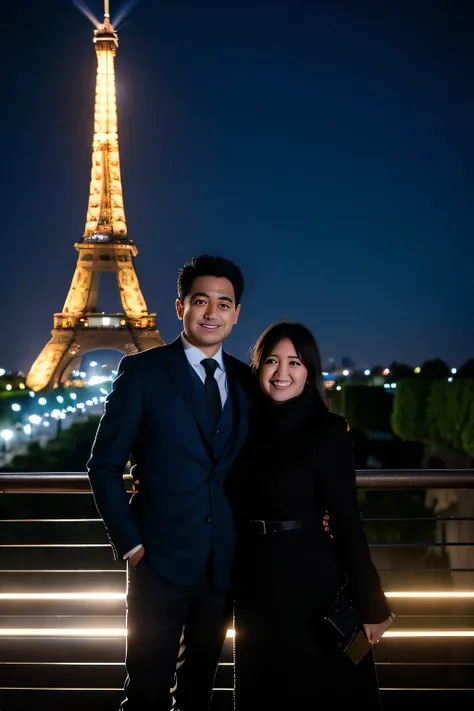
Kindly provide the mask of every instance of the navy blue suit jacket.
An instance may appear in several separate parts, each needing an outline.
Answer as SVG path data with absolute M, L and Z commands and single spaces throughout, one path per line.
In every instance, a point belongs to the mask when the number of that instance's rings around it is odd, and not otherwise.
M 214 428 L 209 411 L 201 406 L 180 338 L 172 343 L 123 358 L 98 429 L 88 464 L 88 472 L 96 504 L 118 558 L 136 546 L 143 543 L 147 562 L 157 574 L 174 584 L 192 585 L 206 582 L 209 556 L 212 549 L 212 584 L 218 589 L 225 589 L 229 583 L 235 545 L 233 518 L 224 488 L 224 479 L 248 435 L 248 394 L 251 382 L 250 367 L 225 353 L 226 372 L 234 410 L 233 438 L 223 457 L 217 457 L 213 447 Z M 140 481 L 139 492 L 130 500 L 123 483 L 123 472 L 131 453 L 135 463 L 133 474 Z

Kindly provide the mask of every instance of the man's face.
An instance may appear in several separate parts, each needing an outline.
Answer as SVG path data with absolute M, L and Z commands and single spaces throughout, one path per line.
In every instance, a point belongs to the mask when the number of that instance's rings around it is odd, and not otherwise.
M 219 349 L 222 342 L 232 331 L 233 326 L 237 323 L 240 311 L 240 305 L 236 307 L 234 289 L 231 282 L 227 278 L 210 276 L 199 276 L 193 282 L 191 290 L 182 303 L 178 298 L 176 302 L 176 310 L 179 319 L 183 321 L 183 330 L 188 341 L 203 351 L 208 357 L 212 357 Z

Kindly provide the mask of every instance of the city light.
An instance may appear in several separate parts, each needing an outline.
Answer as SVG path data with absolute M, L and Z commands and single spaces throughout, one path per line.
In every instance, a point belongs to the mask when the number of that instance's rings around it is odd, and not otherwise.
M 36 425 L 40 424 L 42 419 L 39 415 L 30 415 L 28 419 L 31 424 Z
M 13 430 L 5 429 L 0 432 L 0 435 L 5 442 L 8 442 L 13 438 L 14 434 L 12 431 Z
M 62 403 L 64 402 L 64 398 L 61 396 L 57 396 L 56 400 L 57 400 L 58 403 Z
M 2 368 L 0 368 L 0 377 L 2 377 L 6 374 L 6 370 Z
M 349 370 L 346 369 L 342 371 L 342 373 L 344 376 L 348 376 L 349 374 Z
M 26 386 L 25 385 L 24 383 L 19 383 L 19 388 L 20 390 L 24 390 Z
M 364 375 L 369 376 L 371 373 L 372 372 L 368 369 L 367 369 L 364 371 Z
M 12 389 L 12 385 L 11 384 L 7 384 L 6 386 L 6 390 L 9 391 L 13 390 Z
M 31 424 L 26 424 L 25 426 L 24 424 L 23 430 L 26 435 L 30 435 L 32 431 L 32 427 Z
M 70 399 L 75 400 L 77 399 L 77 397 L 76 393 L 70 393 L 69 395 Z
M 28 395 L 32 398 L 36 397 L 36 393 L 33 391 L 29 391 Z
M 390 370 L 389 368 L 386 368 L 382 371 L 382 375 L 386 376 L 390 375 Z
M 414 372 L 415 374 L 419 374 L 421 371 L 421 367 L 418 366 L 414 368 Z
M 451 368 L 451 372 L 454 376 L 457 372 L 457 368 Z
M 39 397 L 38 403 L 39 405 L 44 406 L 48 403 L 47 402 L 46 398 L 42 397 L 40 399 Z
M 17 412 L 21 411 L 21 406 L 19 404 L 15 403 L 11 405 L 11 409 L 15 412 Z
M 89 385 L 92 386 L 104 383 L 111 380 L 111 378 L 106 376 L 94 376 L 89 379 Z
M 99 364 L 95 361 L 91 361 L 90 364 L 91 367 L 95 367 Z

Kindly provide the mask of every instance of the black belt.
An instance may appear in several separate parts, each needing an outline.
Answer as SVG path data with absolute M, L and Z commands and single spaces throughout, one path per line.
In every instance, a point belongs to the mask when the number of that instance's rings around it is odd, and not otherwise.
M 288 521 L 276 521 L 250 520 L 250 529 L 251 533 L 258 535 L 288 531 L 297 530 L 302 528 L 302 521 L 298 520 Z

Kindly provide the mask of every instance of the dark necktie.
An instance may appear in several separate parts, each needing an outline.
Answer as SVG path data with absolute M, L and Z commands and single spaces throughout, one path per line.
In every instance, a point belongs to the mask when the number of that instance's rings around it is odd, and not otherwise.
M 220 419 L 222 411 L 222 403 L 218 384 L 215 378 L 215 372 L 218 366 L 217 361 L 211 358 L 208 358 L 201 361 L 201 364 L 204 368 L 206 373 L 205 386 L 205 393 L 207 401 L 211 411 L 213 414 L 216 422 Z

